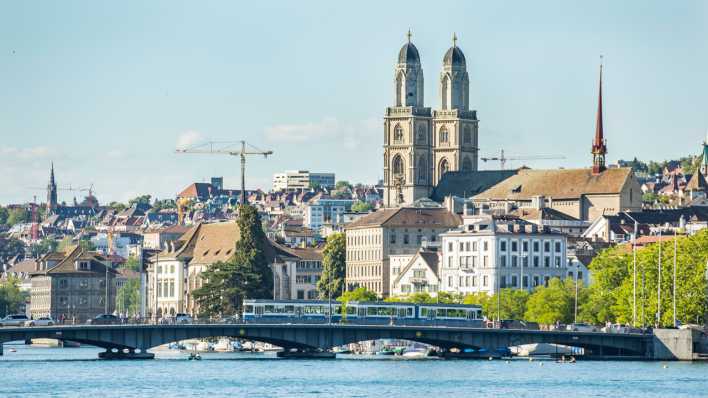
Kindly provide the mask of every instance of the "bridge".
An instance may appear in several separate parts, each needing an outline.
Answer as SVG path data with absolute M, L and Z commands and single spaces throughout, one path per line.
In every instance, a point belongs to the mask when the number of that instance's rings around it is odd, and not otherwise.
M 308 357 L 329 353 L 333 347 L 370 340 L 383 339 L 401 339 L 433 345 L 448 353 L 466 349 L 486 349 L 491 352 L 500 348 L 536 343 L 549 343 L 584 348 L 585 357 L 651 359 L 653 349 L 652 336 L 640 334 L 616 334 L 612 333 L 475 328 L 461 327 L 342 324 L 289 324 L 234 323 L 230 324 L 175 324 L 165 325 L 143 324 L 101 325 L 79 325 L 36 327 L 0 327 L 0 355 L 2 355 L 2 343 L 43 338 L 71 341 L 106 349 L 98 357 L 108 359 L 138 359 L 155 357 L 146 350 L 165 344 L 187 339 L 217 337 L 231 337 L 263 342 L 282 347 L 285 353 Z

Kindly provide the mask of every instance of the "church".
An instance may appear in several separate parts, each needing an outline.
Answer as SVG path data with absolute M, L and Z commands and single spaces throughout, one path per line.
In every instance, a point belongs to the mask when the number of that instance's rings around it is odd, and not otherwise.
M 641 211 L 641 190 L 631 168 L 607 168 L 605 159 L 607 148 L 603 127 L 602 94 L 602 66 L 600 72 L 596 126 L 591 148 L 592 166 L 587 168 L 536 170 L 525 168 L 514 170 L 478 170 L 479 134 L 479 122 L 476 110 L 471 110 L 469 103 L 469 78 L 464 54 L 457 44 L 457 37 L 453 34 L 453 43 L 444 56 L 439 81 L 440 109 L 432 110 L 424 104 L 424 81 L 419 52 L 413 43 L 409 32 L 407 41 L 400 50 L 394 73 L 394 106 L 387 107 L 384 119 L 384 208 L 410 206 L 419 200 L 429 198 L 440 203 L 447 197 L 472 198 L 476 205 L 511 211 L 527 208 L 550 208 L 578 220 L 590 221 L 604 214 L 614 214 L 623 210 Z
M 439 79 L 440 109 L 434 110 L 424 104 L 424 79 L 419 52 L 413 43 L 409 32 L 407 41 L 400 50 L 394 74 L 394 105 L 386 109 L 384 125 L 384 207 L 396 207 L 412 203 L 420 199 L 432 197 L 436 199 L 435 189 L 444 178 L 472 176 L 478 169 L 478 122 L 476 110 L 471 110 L 469 104 L 469 79 L 465 56 L 457 44 L 457 37 L 453 35 L 453 43 L 443 57 L 443 64 Z M 478 191 L 491 186 L 513 173 L 494 171 L 482 173 L 480 178 L 486 182 Z M 467 192 L 471 195 L 477 192 Z

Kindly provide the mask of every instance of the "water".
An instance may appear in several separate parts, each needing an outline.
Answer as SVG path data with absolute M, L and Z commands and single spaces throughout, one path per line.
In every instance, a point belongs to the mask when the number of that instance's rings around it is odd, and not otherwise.
M 550 361 L 504 360 L 403 360 L 390 357 L 352 356 L 335 360 L 292 360 L 276 359 L 272 353 L 204 354 L 202 361 L 187 361 L 186 355 L 173 352 L 158 352 L 156 360 L 136 361 L 103 361 L 95 359 L 99 349 L 87 347 L 66 349 L 13 346 L 17 351 L 10 353 L 10 346 L 5 345 L 5 356 L 0 357 L 0 397 L 88 397 L 199 396 L 222 397 L 435 397 L 454 396 L 477 397 L 663 397 L 708 397 L 708 363 L 652 362 L 580 362 L 573 364 L 561 364 Z

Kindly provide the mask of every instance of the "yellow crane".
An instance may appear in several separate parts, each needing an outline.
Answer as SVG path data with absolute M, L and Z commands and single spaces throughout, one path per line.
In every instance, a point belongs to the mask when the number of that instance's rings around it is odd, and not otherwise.
M 270 150 L 261 150 L 241 140 L 242 141 L 211 141 L 186 148 L 180 149 L 176 149 L 176 153 L 185 154 L 218 154 L 236 156 L 240 156 L 241 170 L 241 204 L 246 204 L 245 175 L 246 155 L 263 155 L 265 159 L 274 152 Z M 230 148 L 232 145 L 240 142 L 240 149 L 236 149 Z

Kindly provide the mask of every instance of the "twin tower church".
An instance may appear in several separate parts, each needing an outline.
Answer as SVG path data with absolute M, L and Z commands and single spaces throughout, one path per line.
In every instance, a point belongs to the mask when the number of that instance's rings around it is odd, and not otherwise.
M 394 77 L 394 104 L 386 109 L 384 128 L 384 206 L 395 207 L 421 199 L 430 197 L 434 189 L 445 173 L 451 171 L 472 172 L 478 169 L 478 123 L 476 111 L 469 108 L 469 81 L 465 56 L 457 44 L 457 38 L 453 35 L 453 44 L 444 55 L 442 69 L 439 78 L 440 109 L 434 110 L 424 104 L 424 79 L 418 50 L 412 42 L 409 31 L 408 40 L 399 51 Z

